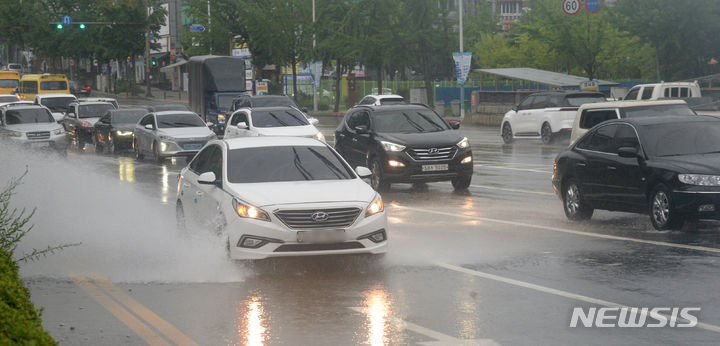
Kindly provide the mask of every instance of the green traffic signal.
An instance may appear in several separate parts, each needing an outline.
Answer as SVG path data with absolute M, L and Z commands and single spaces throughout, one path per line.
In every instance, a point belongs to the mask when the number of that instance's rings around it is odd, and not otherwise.
M 57 26 L 56 26 L 58 30 L 62 30 L 63 29 L 63 25 L 61 24 L 57 24 Z
M 154 58 L 152 61 L 152 66 L 156 66 L 157 64 L 156 60 Z
M 85 29 L 86 25 L 85 27 L 85 24 L 80 23 L 82 24 L 79 25 L 80 29 Z

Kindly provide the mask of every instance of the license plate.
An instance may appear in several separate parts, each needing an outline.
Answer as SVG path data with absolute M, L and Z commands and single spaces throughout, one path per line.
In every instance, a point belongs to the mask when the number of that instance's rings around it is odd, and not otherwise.
M 433 165 L 423 165 L 422 167 L 422 171 L 425 172 L 448 171 L 448 164 L 435 164 Z
M 183 147 L 185 150 L 190 150 L 199 149 L 203 146 L 200 144 L 187 144 L 183 145 Z
M 297 231 L 297 238 L 298 242 L 303 243 L 337 243 L 344 242 L 346 239 L 345 230 L 314 230 L 312 231 Z
M 36 142 L 34 143 L 30 143 L 30 146 L 33 148 L 44 148 L 49 147 L 49 142 Z

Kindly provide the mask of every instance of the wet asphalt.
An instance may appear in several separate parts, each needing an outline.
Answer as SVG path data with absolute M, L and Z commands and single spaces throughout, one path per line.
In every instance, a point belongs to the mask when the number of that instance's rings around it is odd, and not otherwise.
M 436 345 L 683 344 L 716 344 L 720 334 L 720 261 L 720 230 L 717 222 L 700 222 L 678 232 L 654 232 L 647 216 L 597 211 L 589 222 L 568 222 L 550 183 L 553 159 L 568 142 L 548 146 L 532 140 L 503 145 L 497 128 L 464 126 L 460 130 L 472 143 L 475 171 L 470 190 L 457 194 L 449 183 L 397 184 L 382 195 L 387 207 L 390 245 L 385 257 L 343 256 L 285 259 L 245 263 L 222 263 L 221 247 L 209 247 L 199 254 L 193 240 L 213 237 L 199 233 L 178 243 L 171 230 L 153 235 L 153 226 L 131 233 L 135 235 L 110 244 L 87 239 L 81 246 L 21 267 L 35 305 L 43 308 L 43 325 L 60 344 L 75 345 L 157 344 L 246 345 L 278 344 L 301 345 Z M 154 210 L 158 219 L 132 220 L 133 197 L 118 200 L 126 205 L 128 225 L 172 223 L 174 215 L 175 182 L 184 160 L 167 161 L 163 164 L 136 161 L 129 155 L 112 156 L 93 153 L 91 145 L 85 153 L 71 152 L 66 160 L 69 165 L 82 167 L 100 178 L 87 184 L 112 184 L 112 190 L 94 189 L 102 195 L 126 190 Z M 608 306 L 649 307 L 700 307 L 699 326 L 691 328 L 569 328 L 573 309 Z M 79 222 L 123 224 L 124 214 L 115 220 L 86 214 Z M 322 118 L 321 129 L 327 135 L 332 134 L 337 118 Z M 108 232 L 117 228 L 94 227 L 97 238 L 116 239 Z M 58 205 L 58 215 L 71 206 Z M 161 262 L 158 271 L 148 269 Z M 93 244 L 104 244 L 94 252 Z

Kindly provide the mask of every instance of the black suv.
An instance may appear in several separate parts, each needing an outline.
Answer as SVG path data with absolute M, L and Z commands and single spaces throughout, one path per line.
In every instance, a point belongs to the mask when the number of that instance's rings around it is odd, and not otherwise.
M 373 173 L 371 184 L 375 190 L 387 189 L 391 183 L 404 183 L 443 181 L 451 180 L 455 190 L 466 189 L 470 184 L 473 173 L 472 154 L 468 140 L 455 131 L 459 126 L 459 122 L 447 123 L 432 110 L 423 105 L 408 104 L 407 105 L 361 106 L 348 110 L 335 133 L 335 148 L 352 166 L 368 166 Z

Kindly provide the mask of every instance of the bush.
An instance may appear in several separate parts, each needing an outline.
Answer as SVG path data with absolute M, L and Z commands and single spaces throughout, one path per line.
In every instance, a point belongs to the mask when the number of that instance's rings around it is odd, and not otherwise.
M 40 312 L 36 311 L 32 303 L 29 299 L 29 291 L 23 286 L 18 274 L 18 267 L 5 250 L 0 249 L 0 345 L 20 344 L 33 345 L 55 345 L 56 343 L 51 337 L 42 327 L 40 316 Z

